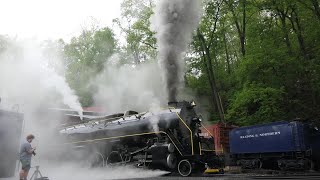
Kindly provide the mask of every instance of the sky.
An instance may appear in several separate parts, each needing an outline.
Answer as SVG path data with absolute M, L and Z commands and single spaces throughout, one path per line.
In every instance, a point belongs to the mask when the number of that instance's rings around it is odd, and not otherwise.
M 115 18 L 120 17 L 120 5 L 123 0 L 1 0 L 0 13 L 0 35 L 8 35 L 11 37 L 16 37 L 19 39 L 27 39 L 31 38 L 40 40 L 53 39 L 57 39 L 61 38 L 67 41 L 72 37 L 78 35 L 84 27 L 89 27 L 94 23 L 102 27 L 105 26 L 113 26 L 112 20 Z

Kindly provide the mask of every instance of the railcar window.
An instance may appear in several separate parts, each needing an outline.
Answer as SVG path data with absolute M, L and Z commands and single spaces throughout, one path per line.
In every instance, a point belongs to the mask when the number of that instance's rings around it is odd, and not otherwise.
M 214 139 L 212 138 L 202 138 L 201 141 L 201 148 L 203 149 L 210 150 L 214 150 L 214 145 L 213 147 L 214 143 Z

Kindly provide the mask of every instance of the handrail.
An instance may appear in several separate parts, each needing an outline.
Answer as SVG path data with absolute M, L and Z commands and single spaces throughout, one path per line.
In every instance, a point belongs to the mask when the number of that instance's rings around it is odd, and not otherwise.
M 223 152 L 223 150 L 214 150 L 206 149 L 202 149 L 202 151 L 215 152 Z
M 193 139 L 192 131 L 191 130 L 185 122 L 180 116 L 177 111 L 176 113 L 178 117 L 185 126 L 186 126 L 190 133 L 190 139 L 192 151 L 192 155 L 194 155 Z

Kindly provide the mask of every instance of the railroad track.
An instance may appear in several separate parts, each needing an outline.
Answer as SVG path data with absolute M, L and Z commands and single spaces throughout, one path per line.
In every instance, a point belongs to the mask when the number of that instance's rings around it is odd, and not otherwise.
M 271 170 L 262 169 L 256 170 L 250 170 L 246 169 L 248 170 L 242 170 L 241 172 L 237 173 L 231 173 L 240 177 L 240 176 L 244 176 L 248 177 L 245 179 L 261 179 L 259 180 L 266 179 L 310 179 L 316 179 L 320 180 L 320 172 L 312 171 L 313 172 L 295 171 L 291 171 Z
M 283 173 L 268 175 L 256 175 L 249 177 L 252 179 L 318 179 L 320 180 L 320 173 L 306 173 L 298 172 L 300 173 L 288 172 L 285 173 L 281 172 Z
M 315 179 L 319 180 L 320 179 L 320 175 L 299 175 L 297 176 L 258 176 L 250 177 L 250 179 L 258 179 L 262 180 L 271 179 L 275 179 L 279 180 L 286 179 L 303 179 L 301 180 L 306 179 Z

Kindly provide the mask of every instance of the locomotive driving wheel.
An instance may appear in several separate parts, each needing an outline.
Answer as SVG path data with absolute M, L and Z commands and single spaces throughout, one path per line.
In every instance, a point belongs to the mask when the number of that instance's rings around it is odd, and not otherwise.
M 87 166 L 88 164 L 88 167 L 101 167 L 105 166 L 105 158 L 103 154 L 98 151 L 95 151 L 91 153 L 86 156 L 88 158 L 84 158 L 84 161 Z
M 254 162 L 254 168 L 257 169 L 261 169 L 263 165 L 263 164 L 262 160 L 258 159 L 255 159 Z
M 117 163 L 121 163 L 123 161 L 122 157 L 118 151 L 112 151 L 107 158 L 107 161 L 106 161 L 108 165 L 116 164 Z
M 189 160 L 185 159 L 183 160 L 181 160 L 178 165 L 178 171 L 180 175 L 186 177 L 186 176 L 190 176 L 190 175 L 192 171 L 192 166 Z
M 177 163 L 177 159 L 174 154 L 168 154 L 166 161 L 167 161 L 167 166 L 171 169 L 172 169 L 176 168 Z

